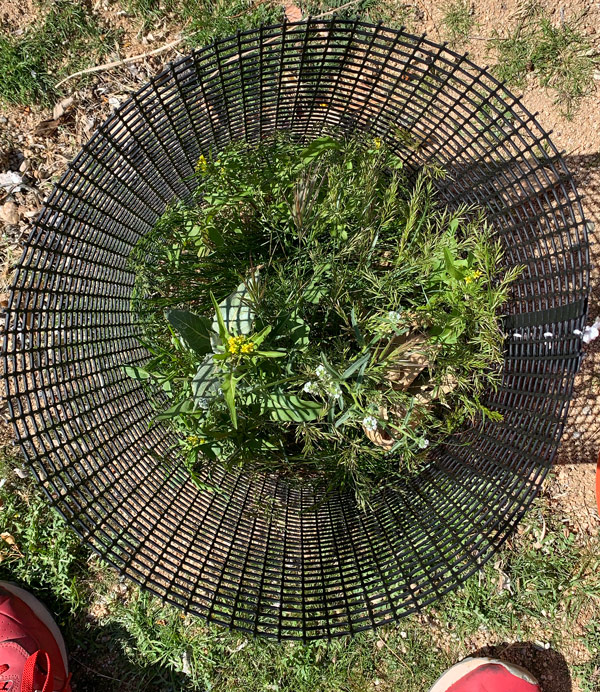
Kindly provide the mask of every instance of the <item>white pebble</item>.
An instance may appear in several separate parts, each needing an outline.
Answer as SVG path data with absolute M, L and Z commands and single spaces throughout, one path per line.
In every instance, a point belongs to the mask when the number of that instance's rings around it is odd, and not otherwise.
M 22 177 L 16 172 L 12 171 L 8 171 L 4 173 L 0 173 L 0 187 L 6 190 L 12 190 L 13 192 L 17 192 L 21 190 L 21 185 L 23 181 Z

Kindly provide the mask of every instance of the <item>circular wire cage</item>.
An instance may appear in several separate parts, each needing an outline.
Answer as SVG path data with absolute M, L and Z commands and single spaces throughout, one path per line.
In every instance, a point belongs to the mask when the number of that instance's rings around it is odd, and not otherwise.
M 588 285 L 588 246 L 580 199 L 564 162 L 533 116 L 494 78 L 461 55 L 421 37 L 355 20 L 336 19 L 263 27 L 219 41 L 170 65 L 110 115 L 81 151 L 50 196 L 31 233 L 16 275 L 7 315 L 4 365 L 11 412 L 20 443 L 42 487 L 76 531 L 110 563 L 147 589 L 186 610 L 231 627 L 270 637 L 308 639 L 354 633 L 414 612 L 465 581 L 502 544 L 535 497 L 553 459 L 562 432 L 575 373 L 580 362 L 581 340 L 574 332 L 584 326 Z M 174 434 L 160 425 L 148 426 L 154 412 L 140 384 L 127 377 L 122 366 L 147 360 L 129 304 L 134 280 L 127 263 L 131 248 L 153 225 L 170 201 L 192 195 L 194 167 L 200 155 L 217 152 L 234 139 L 255 142 L 277 130 L 287 130 L 302 142 L 338 130 L 367 132 L 384 139 L 415 175 L 425 164 L 440 164 L 448 174 L 436 184 L 440 201 L 451 208 L 465 203 L 481 206 L 505 247 L 506 265 L 522 265 L 503 324 L 507 335 L 501 387 L 487 397 L 487 405 L 504 419 L 478 423 L 432 453 L 422 472 L 379 491 L 367 512 L 358 510 L 351 491 L 326 495 L 309 487 L 292 487 L 282 478 L 212 470 L 221 492 L 200 491 L 173 451 Z

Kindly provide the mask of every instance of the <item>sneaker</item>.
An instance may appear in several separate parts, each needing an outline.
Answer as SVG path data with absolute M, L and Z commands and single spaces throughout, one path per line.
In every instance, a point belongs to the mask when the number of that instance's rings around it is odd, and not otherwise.
M 58 626 L 45 606 L 28 592 L 10 583 L 0 581 L 0 692 L 71 692 L 65 643 Z
M 522 667 L 495 659 L 487 658 L 466 658 L 449 669 L 440 677 L 430 690 L 430 692 L 541 692 L 539 685 L 533 676 Z

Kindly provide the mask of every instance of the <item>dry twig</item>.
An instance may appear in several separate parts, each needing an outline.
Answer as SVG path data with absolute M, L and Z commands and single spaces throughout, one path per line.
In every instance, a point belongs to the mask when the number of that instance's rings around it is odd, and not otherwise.
M 77 71 L 58 82 L 55 86 L 55 89 L 72 79 L 76 77 L 107 70 L 162 53 L 175 47 L 184 41 L 185 37 L 181 37 L 163 46 L 148 52 L 134 56 Z M 310 19 L 320 19 L 357 4 L 361 0 L 350 0 L 349 2 L 320 14 L 313 17 Z M 302 20 L 307 22 L 307 18 Z

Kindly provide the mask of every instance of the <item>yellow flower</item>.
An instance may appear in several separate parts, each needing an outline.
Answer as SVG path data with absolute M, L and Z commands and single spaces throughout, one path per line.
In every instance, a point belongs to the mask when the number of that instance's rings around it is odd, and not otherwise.
M 230 354 L 235 354 L 239 353 L 240 345 L 240 337 L 233 336 L 228 339 L 228 350 Z
M 479 270 L 475 270 L 466 275 L 464 280 L 466 284 L 469 284 L 478 279 L 482 276 L 482 272 Z
M 242 354 L 246 355 L 253 352 L 255 348 L 255 344 L 244 335 L 240 335 L 236 336 L 233 336 L 228 339 L 228 351 L 230 355 L 238 355 Z
M 328 103 L 324 102 L 323 102 L 319 104 L 321 108 L 326 108 L 328 107 Z
M 375 137 L 373 141 L 374 145 L 376 149 L 380 149 L 382 145 L 382 141 L 381 138 L 377 137 Z
M 200 155 L 197 162 L 196 166 L 196 170 L 197 174 L 198 172 L 204 174 L 207 172 L 208 164 L 205 156 L 204 155 Z
M 202 438 L 195 435 L 191 435 L 189 436 L 188 436 L 187 440 L 190 445 L 194 446 L 198 444 L 204 444 L 205 442 L 205 438 Z

